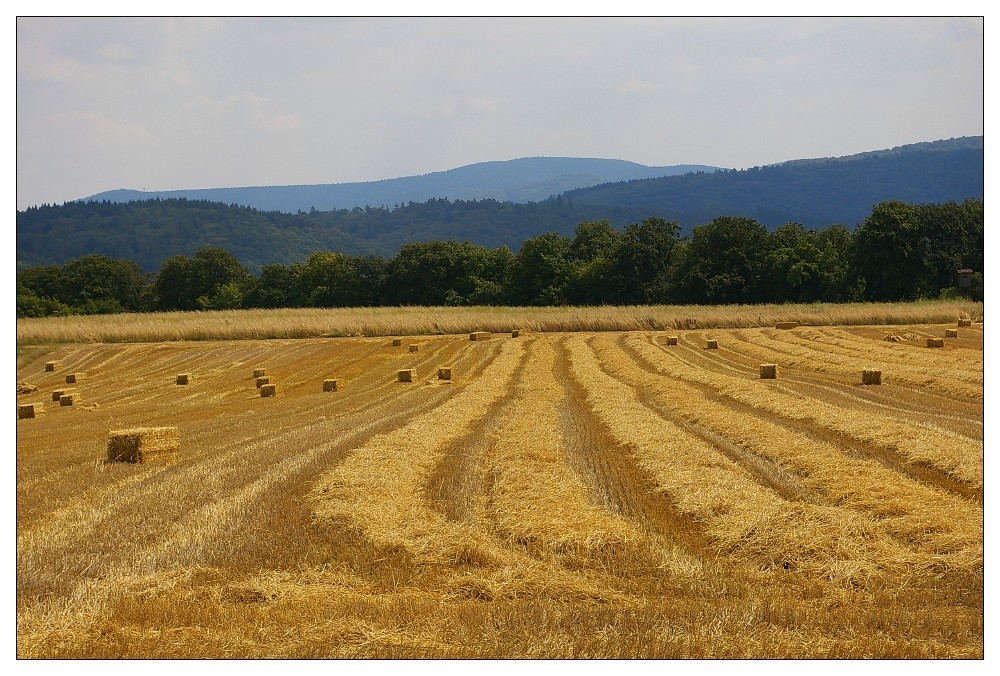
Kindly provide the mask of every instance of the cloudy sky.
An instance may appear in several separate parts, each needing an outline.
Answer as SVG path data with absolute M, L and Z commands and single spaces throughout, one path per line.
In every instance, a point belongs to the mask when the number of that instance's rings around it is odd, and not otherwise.
M 331 19 L 255 18 L 35 18 L 17 18 L 17 208 L 68 201 L 118 187 L 151 190 L 348 182 L 427 173 L 482 161 L 534 156 L 567 156 L 623 159 L 650 165 L 701 164 L 741 168 L 800 158 L 834 156 L 984 132 L 984 38 L 982 18 L 360 18 Z

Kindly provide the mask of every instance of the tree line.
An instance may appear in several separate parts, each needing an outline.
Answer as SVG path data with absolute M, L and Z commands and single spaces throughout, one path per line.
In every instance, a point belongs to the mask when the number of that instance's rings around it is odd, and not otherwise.
M 302 263 L 266 265 L 255 275 L 222 247 L 203 247 L 191 256 L 175 255 L 163 262 L 158 273 L 146 273 L 133 261 L 93 253 L 60 265 L 25 268 L 17 273 L 17 317 L 97 313 L 254 308 L 474 305 L 733 304 L 800 302 L 893 301 L 958 296 L 956 270 L 969 267 L 977 273 L 971 297 L 982 299 L 984 201 L 967 201 L 913 205 L 898 201 L 880 202 L 853 232 L 841 224 L 813 230 L 793 222 L 771 231 L 752 217 L 719 216 L 682 237 L 680 224 L 653 216 L 618 230 L 606 220 L 580 222 L 571 237 L 553 231 L 526 239 L 515 254 L 506 246 L 492 248 L 450 240 L 404 244 L 392 258 L 315 250 Z

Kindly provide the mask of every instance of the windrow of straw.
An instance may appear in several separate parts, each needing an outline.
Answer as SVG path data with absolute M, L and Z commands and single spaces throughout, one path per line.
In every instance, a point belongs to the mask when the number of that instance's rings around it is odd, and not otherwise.
M 734 555 L 764 569 L 793 569 L 815 577 L 841 580 L 845 570 L 851 570 L 850 579 L 878 575 L 884 568 L 902 566 L 912 561 L 913 553 L 900 546 L 869 519 L 847 510 L 800 501 L 790 502 L 759 483 L 745 468 L 723 455 L 711 445 L 664 418 L 643 404 L 636 390 L 606 374 L 582 337 L 576 336 L 567 342 L 575 376 L 586 387 L 588 404 L 618 442 L 635 450 L 636 458 L 674 505 L 700 523 L 720 554 Z
M 663 331 L 673 329 L 694 329 L 772 327 L 783 321 L 799 321 L 806 325 L 893 325 L 953 323 L 959 315 L 982 318 L 984 304 L 965 301 L 937 301 L 913 303 L 886 303 L 731 306 L 659 306 L 524 308 L 516 307 L 400 307 L 336 309 L 311 308 L 183 312 L 118 315 L 75 315 L 67 317 L 27 318 L 17 320 L 17 345 L 74 342 L 157 342 L 173 340 L 219 340 L 313 338 L 328 336 L 385 336 L 467 334 L 477 330 L 503 334 L 515 330 L 538 332 L 588 331 Z
M 803 501 L 855 510 L 859 515 L 874 517 L 887 533 L 923 556 L 914 560 L 919 567 L 969 567 L 982 559 L 983 507 L 960 497 L 906 478 L 873 459 L 858 458 L 843 452 L 838 445 L 792 431 L 764 415 L 741 409 L 722 406 L 682 380 L 654 374 L 641 366 L 658 360 L 661 351 L 642 339 L 628 339 L 627 344 L 642 361 L 634 362 L 610 338 L 602 336 L 593 341 L 593 348 L 602 365 L 616 378 L 641 392 L 661 411 L 669 411 L 685 421 L 708 430 L 731 443 L 733 447 L 769 463 L 772 472 L 763 479 L 783 489 L 784 493 Z M 766 472 L 769 466 L 758 463 L 757 472 Z
M 626 343 L 640 350 L 663 375 L 710 387 L 735 401 L 778 417 L 809 422 L 893 454 L 897 453 L 912 463 L 929 465 L 981 490 L 983 483 L 983 444 L 941 431 L 930 425 L 924 426 L 909 424 L 873 410 L 861 417 L 838 406 L 820 400 L 805 400 L 800 396 L 786 393 L 760 382 L 720 375 L 684 363 L 667 350 L 658 348 L 636 337 L 630 337 Z M 856 365 L 850 375 L 857 377 Z
M 499 354 L 481 375 L 438 407 L 414 418 L 401 428 L 374 437 L 353 452 L 343 463 L 320 477 L 310 495 L 317 517 L 346 520 L 364 531 L 366 537 L 381 547 L 403 547 L 421 560 L 451 563 L 464 549 L 491 551 L 497 549 L 475 531 L 449 521 L 426 501 L 424 489 L 447 447 L 467 433 L 467 428 L 498 400 L 507 395 L 513 374 L 523 355 L 525 342 L 511 341 L 504 344 Z
M 964 370 L 947 369 L 943 374 L 941 362 L 935 365 L 922 350 L 915 350 L 911 347 L 904 348 L 906 353 L 897 352 L 894 344 L 876 340 L 856 343 L 845 341 L 847 345 L 834 344 L 818 333 L 815 339 L 805 338 L 786 331 L 772 336 L 763 331 L 748 330 L 741 333 L 747 341 L 738 343 L 740 352 L 750 357 L 765 358 L 782 364 L 824 373 L 838 374 L 851 379 L 856 378 L 861 364 L 893 375 L 893 381 L 900 384 L 919 387 L 928 387 L 927 379 L 933 379 L 930 389 L 964 396 L 977 400 L 982 400 L 982 368 L 980 363 L 977 375 L 974 361 Z

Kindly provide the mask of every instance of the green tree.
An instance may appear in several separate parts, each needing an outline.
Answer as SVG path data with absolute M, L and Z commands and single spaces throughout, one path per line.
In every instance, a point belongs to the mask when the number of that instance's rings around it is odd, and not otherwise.
M 520 305 L 560 306 L 568 303 L 568 292 L 572 274 L 572 265 L 569 259 L 570 239 L 555 232 L 550 232 L 525 240 L 514 258 L 511 280 L 509 286 L 509 297 L 514 304 Z
M 678 250 L 678 262 L 674 269 L 675 298 L 680 302 L 702 304 L 743 304 L 767 301 L 767 265 L 770 243 L 768 230 L 753 218 L 724 216 L 713 219 L 710 223 L 695 227 L 686 245 Z
M 933 274 L 928 261 L 927 241 L 922 237 L 920 220 L 914 207 L 899 201 L 885 201 L 876 205 L 872 212 L 856 230 L 854 237 L 853 265 L 857 275 L 863 284 L 865 300 L 888 301 L 912 300 L 936 292 L 931 281 Z
M 657 217 L 648 217 L 640 223 L 627 225 L 620 240 L 612 267 L 612 285 L 617 293 L 616 302 L 623 304 L 653 304 L 666 302 L 670 295 L 671 271 L 674 260 L 674 250 L 679 240 L 680 224 Z

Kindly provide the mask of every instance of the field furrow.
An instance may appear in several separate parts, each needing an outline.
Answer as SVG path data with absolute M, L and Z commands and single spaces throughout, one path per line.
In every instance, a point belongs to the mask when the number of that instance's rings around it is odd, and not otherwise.
M 943 485 L 953 482 L 968 484 L 967 488 L 955 487 L 969 495 L 982 491 L 982 442 L 957 439 L 946 432 L 908 426 L 891 417 L 872 411 L 853 415 L 848 411 L 818 399 L 807 399 L 779 391 L 776 381 L 759 380 L 728 365 L 718 365 L 717 360 L 695 354 L 697 350 L 677 350 L 660 345 L 654 363 L 665 374 L 708 387 L 718 395 L 787 420 L 791 424 L 811 426 L 816 434 L 828 436 L 861 452 L 869 454 L 925 477 L 940 476 Z
M 617 340 L 602 337 L 592 341 L 595 351 L 612 375 L 634 387 L 665 416 L 675 416 L 687 420 L 755 456 L 763 457 L 797 478 L 814 502 L 848 508 L 863 516 L 873 517 L 900 545 L 910 548 L 924 557 L 922 565 L 929 569 L 950 570 L 981 564 L 983 513 L 980 505 L 910 479 L 874 461 L 844 454 L 837 445 L 790 429 L 755 410 L 708 397 L 697 387 L 664 375 L 651 364 L 660 351 L 647 341 L 630 337 Z M 621 360 L 621 354 L 630 354 L 631 360 Z

